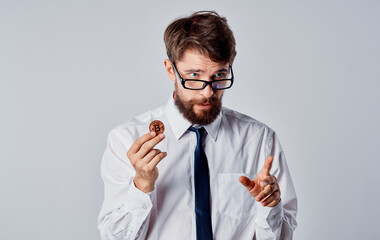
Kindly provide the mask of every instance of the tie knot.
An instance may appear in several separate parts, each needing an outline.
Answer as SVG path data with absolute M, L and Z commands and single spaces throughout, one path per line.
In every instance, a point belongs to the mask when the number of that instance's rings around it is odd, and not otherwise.
M 203 127 L 199 128 L 195 128 L 191 126 L 189 129 L 189 130 L 194 132 L 198 135 L 196 136 L 203 137 L 205 130 L 205 128 Z

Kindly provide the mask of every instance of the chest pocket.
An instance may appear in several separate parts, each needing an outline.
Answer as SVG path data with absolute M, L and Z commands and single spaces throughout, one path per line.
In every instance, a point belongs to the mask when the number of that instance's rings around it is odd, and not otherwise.
M 217 200 L 218 212 L 224 215 L 237 219 L 245 218 L 254 215 L 255 205 L 255 199 L 250 195 L 245 187 L 238 180 L 240 176 L 245 176 L 253 179 L 253 175 L 242 173 L 222 173 L 218 174 L 217 189 Z

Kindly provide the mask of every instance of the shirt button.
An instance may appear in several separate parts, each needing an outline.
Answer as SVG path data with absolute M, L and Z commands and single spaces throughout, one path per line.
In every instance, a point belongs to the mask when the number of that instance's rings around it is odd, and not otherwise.
M 142 207 L 145 211 L 148 207 L 147 207 L 145 203 Z
M 272 220 L 275 219 L 275 215 L 273 215 L 269 218 Z

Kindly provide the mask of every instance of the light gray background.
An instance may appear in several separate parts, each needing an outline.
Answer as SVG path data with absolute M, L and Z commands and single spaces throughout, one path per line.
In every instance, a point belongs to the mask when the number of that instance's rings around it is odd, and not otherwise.
M 227 18 L 236 38 L 238 55 L 234 64 L 236 79 L 234 87 L 225 93 L 224 104 L 251 116 L 267 124 L 277 131 L 286 154 L 299 199 L 298 227 L 294 239 L 377 239 L 379 223 L 379 158 L 380 138 L 379 90 L 380 64 L 379 1 L 316 1 L 230 1 L 116 1 L 73 0 L 59 1 L 12 1 L 0 0 L 0 7 L 0 191 L 0 239 L 65 240 L 100 239 L 96 224 L 103 197 L 103 184 L 100 177 L 100 163 L 108 131 L 121 122 L 166 102 L 173 88 L 164 71 L 163 60 L 166 56 L 162 39 L 165 28 L 174 18 L 186 15 L 196 10 L 214 9 Z

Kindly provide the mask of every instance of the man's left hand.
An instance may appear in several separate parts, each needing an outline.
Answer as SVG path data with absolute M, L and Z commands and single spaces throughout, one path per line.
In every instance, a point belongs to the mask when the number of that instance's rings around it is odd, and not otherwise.
M 240 176 L 239 179 L 240 183 L 245 186 L 250 194 L 259 202 L 264 206 L 273 207 L 277 205 L 281 199 L 281 195 L 279 186 L 276 178 L 269 174 L 273 161 L 273 157 L 269 156 L 266 160 L 263 167 L 260 171 L 252 181 L 248 178 L 244 176 Z

